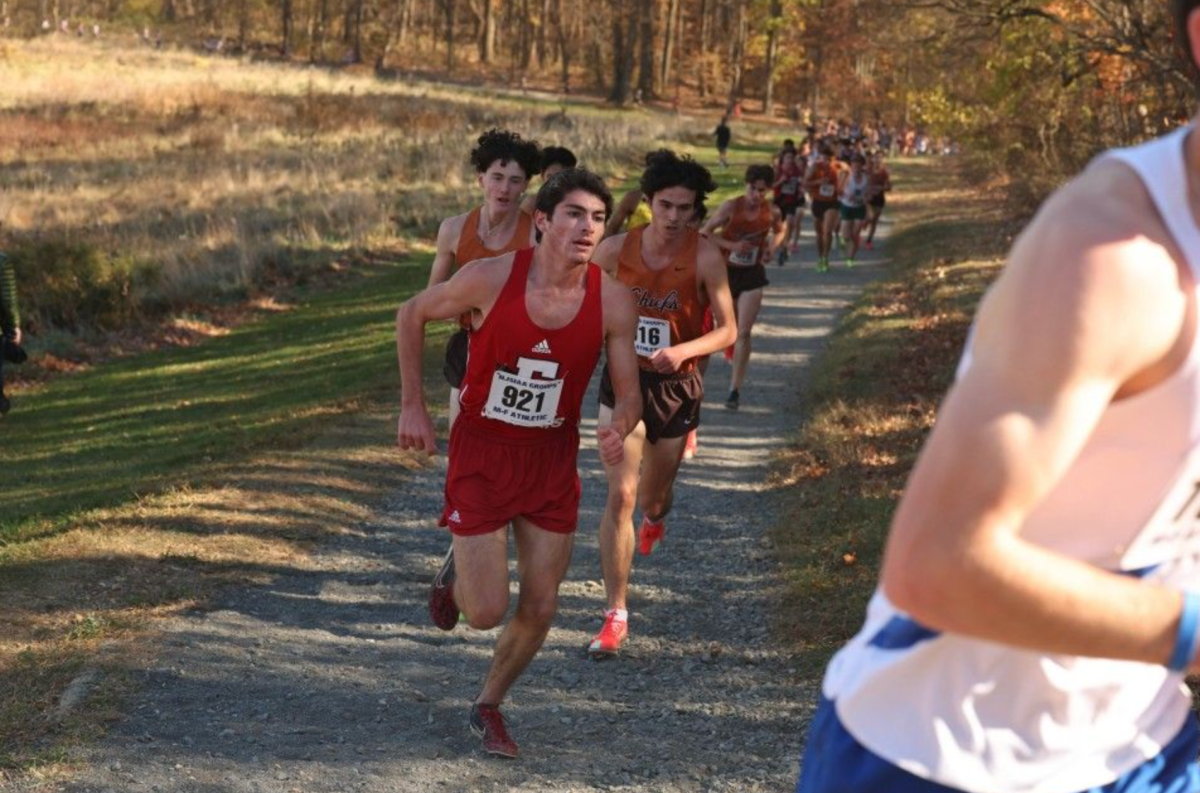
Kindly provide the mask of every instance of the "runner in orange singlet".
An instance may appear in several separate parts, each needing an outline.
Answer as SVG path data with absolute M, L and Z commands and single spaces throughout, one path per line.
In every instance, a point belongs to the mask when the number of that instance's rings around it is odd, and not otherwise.
M 493 129 L 481 135 L 469 158 L 477 173 L 477 181 L 484 193 L 483 205 L 467 213 L 448 218 L 441 223 L 437 239 L 437 248 L 428 283 L 429 287 L 447 281 L 459 267 L 472 261 L 501 255 L 535 244 L 532 217 L 519 209 L 519 204 L 530 177 L 540 166 L 540 151 L 537 144 L 511 132 Z M 456 420 L 459 406 L 458 394 L 466 368 L 469 319 L 460 319 L 460 328 L 448 340 L 443 372 L 451 388 L 449 413 L 451 425 Z
M 725 202 L 705 224 L 701 232 L 725 252 L 730 286 L 737 318 L 737 339 L 734 351 L 730 394 L 725 404 L 727 409 L 738 410 L 740 403 L 740 388 L 744 380 L 751 352 L 751 333 L 762 303 L 763 289 L 768 283 L 763 264 L 783 242 L 787 230 L 780 211 L 766 200 L 775 174 L 769 165 L 753 165 L 746 170 L 746 194 Z M 720 235 L 710 237 L 717 229 L 721 229 Z
M 651 207 L 651 224 L 608 239 L 599 246 L 593 260 L 632 291 L 639 315 L 636 341 L 643 409 L 640 420 L 625 440 L 623 460 L 607 466 L 608 497 L 599 532 L 602 566 L 607 602 L 603 627 L 587 648 L 592 658 L 615 656 L 628 633 L 627 591 L 634 549 L 633 513 L 639 505 L 644 516 L 638 536 L 639 551 L 647 556 L 665 533 L 665 518 L 671 508 L 674 484 L 688 434 L 699 425 L 704 382 L 697 366 L 701 358 L 732 343 L 737 334 L 723 255 L 689 223 L 709 192 L 717 188 L 708 170 L 693 160 L 662 149 L 648 155 L 640 186 Z M 607 368 L 601 377 L 599 427 L 611 424 L 615 399 Z M 705 327 L 706 308 L 712 306 L 713 326 Z

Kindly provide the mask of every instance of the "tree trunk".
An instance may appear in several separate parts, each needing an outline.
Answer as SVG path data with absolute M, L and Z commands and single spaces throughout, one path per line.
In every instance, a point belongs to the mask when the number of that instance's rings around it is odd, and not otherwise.
M 728 106 L 732 107 L 738 100 L 742 92 L 743 66 L 747 35 L 747 25 L 745 0 L 736 0 L 734 28 L 734 33 L 731 43 L 729 59 L 730 71 Z
M 246 45 L 249 23 L 249 17 L 248 0 L 239 0 L 238 15 L 238 46 L 239 50 L 244 52 Z
M 657 4 L 656 0 L 640 0 L 638 4 L 638 13 L 640 17 L 640 56 L 638 89 L 643 97 L 648 99 L 656 95 L 655 72 L 655 13 Z
M 710 45 L 710 19 L 711 7 L 713 0 L 701 0 L 699 9 L 700 39 L 700 49 L 699 56 L 696 61 L 698 68 L 697 82 L 699 95 L 705 99 L 709 94 L 709 89 L 707 77 L 708 67 L 708 57 Z
M 446 71 L 447 75 L 452 74 L 454 66 L 454 30 L 455 0 L 444 0 L 445 17 L 446 65 Z
M 495 58 L 496 16 L 494 5 L 494 0 L 483 0 L 483 18 L 482 35 L 480 41 L 480 63 L 492 63 Z
M 782 0 L 771 0 L 765 70 L 766 70 L 763 109 L 764 114 L 768 116 L 772 115 L 774 111 L 774 98 L 773 94 L 776 62 L 778 55 L 779 36 L 783 21 L 782 17 L 783 13 Z
M 562 9 L 562 0 L 555 0 L 556 30 L 562 68 L 562 90 L 564 94 L 570 94 L 570 49 L 567 39 Z
M 547 32 L 551 0 L 542 0 L 539 17 L 537 35 L 537 51 L 539 68 L 544 68 L 548 62 L 547 39 Z
M 664 35 L 664 45 L 660 68 L 659 83 L 660 89 L 665 92 L 670 82 L 670 73 L 672 62 L 673 49 L 679 26 L 680 0 L 670 0 L 666 18 L 666 29 Z
M 364 10 L 364 0 L 354 0 L 353 41 L 353 63 L 357 64 L 362 63 L 362 29 Z
M 282 0 L 281 7 L 281 21 L 282 25 L 281 38 L 281 56 L 287 58 L 291 55 L 290 45 L 292 33 L 292 23 L 293 9 L 292 0 Z
M 623 105 L 629 103 L 631 92 L 632 75 L 635 64 L 637 21 L 634 14 L 630 13 L 623 0 L 613 0 L 611 17 L 612 23 L 612 82 L 609 100 L 616 104 Z

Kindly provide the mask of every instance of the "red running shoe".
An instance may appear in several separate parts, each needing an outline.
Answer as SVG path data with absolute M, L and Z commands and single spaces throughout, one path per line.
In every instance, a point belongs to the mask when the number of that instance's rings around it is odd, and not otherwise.
M 628 635 L 628 620 L 627 615 L 622 618 L 615 609 L 605 611 L 605 619 L 602 629 L 590 642 L 588 648 L 589 657 L 595 660 L 599 660 L 616 656 L 619 652 L 621 645 Z
M 693 429 L 688 434 L 682 456 L 684 460 L 689 460 L 694 458 L 696 454 L 698 446 L 697 435 L 697 430 Z
M 518 755 L 518 746 L 508 733 L 504 718 L 497 705 L 474 703 L 470 713 L 470 727 L 473 733 L 482 738 L 483 747 L 488 754 L 508 759 L 516 759 Z
M 430 590 L 429 601 L 429 611 L 431 619 L 435 626 L 445 631 L 451 631 L 458 623 L 460 611 L 453 597 L 453 586 L 456 576 L 452 545 L 439 571 L 435 577 Z
M 642 555 L 648 555 L 652 552 L 655 545 L 665 537 L 665 522 L 661 520 L 657 522 L 652 522 L 647 518 L 644 517 L 638 535 L 639 550 Z

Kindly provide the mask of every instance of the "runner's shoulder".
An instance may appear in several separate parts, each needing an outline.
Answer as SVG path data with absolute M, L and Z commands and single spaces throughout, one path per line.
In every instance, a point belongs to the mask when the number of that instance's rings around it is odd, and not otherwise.
M 622 232 L 606 238 L 597 245 L 592 257 L 592 261 L 604 268 L 616 261 L 621 251 L 629 232 Z
M 477 259 L 462 265 L 453 277 L 461 283 L 465 282 L 470 284 L 479 285 L 487 284 L 502 287 L 509 277 L 516 254 L 515 251 L 492 257 Z
M 1041 240 L 1044 245 L 1053 245 L 1056 250 L 1085 253 L 1098 249 L 1119 253 L 1126 250 L 1144 255 L 1148 246 L 1165 252 L 1175 246 L 1141 178 L 1125 164 L 1114 159 L 1095 163 L 1050 196 L 1037 214 L 1025 235 Z
M 452 249 L 456 247 L 468 217 L 472 212 L 469 211 L 461 214 L 445 218 L 439 226 L 438 235 L 439 248 L 444 243 L 449 245 Z

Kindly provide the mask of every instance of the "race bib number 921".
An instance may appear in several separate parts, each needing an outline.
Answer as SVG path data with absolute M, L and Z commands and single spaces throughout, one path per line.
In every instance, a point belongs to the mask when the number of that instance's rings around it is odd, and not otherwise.
M 551 375 L 556 374 L 558 365 L 552 362 L 522 359 L 519 373 L 512 373 L 498 370 L 494 373 L 483 415 L 515 426 L 548 428 L 560 425 L 562 420 L 558 416 L 558 408 L 564 381 L 560 379 L 536 379 L 525 364 L 530 363 L 539 365 Z

